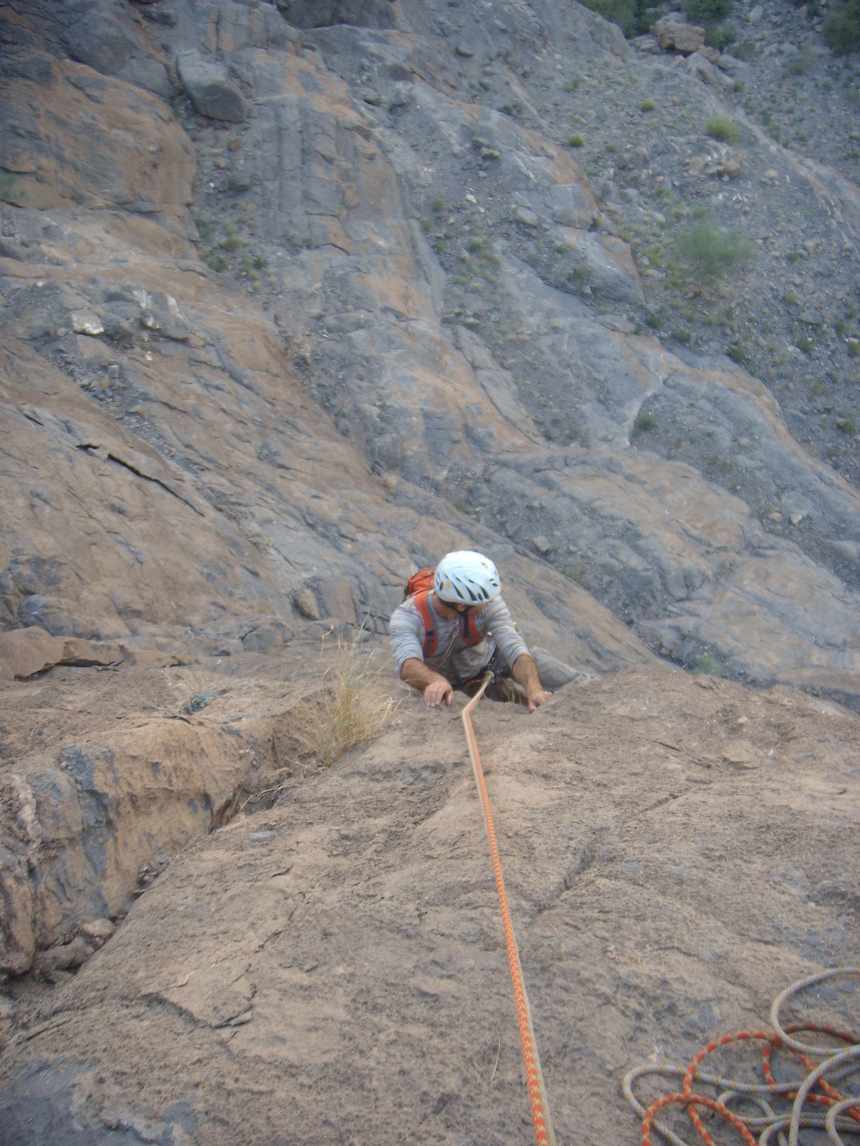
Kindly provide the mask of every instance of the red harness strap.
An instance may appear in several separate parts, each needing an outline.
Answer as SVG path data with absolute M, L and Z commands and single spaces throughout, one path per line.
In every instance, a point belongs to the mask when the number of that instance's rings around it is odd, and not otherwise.
M 429 604 L 429 597 L 432 590 L 427 589 L 415 594 L 412 599 L 422 618 L 425 632 L 423 646 L 423 655 L 425 659 L 434 655 L 437 648 L 437 635 L 430 615 Z M 478 632 L 474 620 L 470 614 L 460 614 L 460 637 L 467 646 L 477 645 L 484 639 Z

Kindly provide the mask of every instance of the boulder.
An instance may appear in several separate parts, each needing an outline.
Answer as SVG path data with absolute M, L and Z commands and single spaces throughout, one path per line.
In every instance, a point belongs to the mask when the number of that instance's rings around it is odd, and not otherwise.
M 63 640 L 50 634 L 40 627 L 34 626 L 0 633 L 0 677 L 25 679 L 44 671 L 61 661 L 64 657 L 65 644 Z
M 183 87 L 198 112 L 208 118 L 230 122 L 243 122 L 248 118 L 249 105 L 242 93 L 228 77 L 224 68 L 215 60 L 205 58 L 196 48 L 178 52 L 176 59 L 177 72 Z
M 696 52 L 704 44 L 705 30 L 699 26 L 663 18 L 654 24 L 651 31 L 660 46 L 664 50 L 674 50 L 686 55 Z

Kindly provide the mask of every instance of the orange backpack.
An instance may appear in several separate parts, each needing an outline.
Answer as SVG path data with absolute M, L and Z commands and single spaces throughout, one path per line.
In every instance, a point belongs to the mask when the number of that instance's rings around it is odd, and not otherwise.
M 415 573 L 408 579 L 404 594 L 404 599 L 412 599 L 422 618 L 425 631 L 423 646 L 423 655 L 425 659 L 435 653 L 437 646 L 437 637 L 431 618 L 429 608 L 429 597 L 434 588 L 435 569 L 425 568 Z M 484 639 L 477 631 L 474 621 L 470 614 L 460 614 L 460 636 L 467 646 L 478 645 Z

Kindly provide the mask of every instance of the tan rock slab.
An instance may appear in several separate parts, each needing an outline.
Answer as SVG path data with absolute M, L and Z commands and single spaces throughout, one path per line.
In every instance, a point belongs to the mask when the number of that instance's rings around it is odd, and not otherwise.
M 665 50 L 674 50 L 686 55 L 690 55 L 699 50 L 704 43 L 705 31 L 702 27 L 670 20 L 664 18 L 656 22 L 651 31 L 657 40 L 661 48 Z
M 0 634 L 0 675 L 8 679 L 14 678 L 25 679 L 44 671 L 63 660 L 65 647 L 63 639 L 52 636 L 40 627 L 34 626 L 27 628 L 14 630 Z

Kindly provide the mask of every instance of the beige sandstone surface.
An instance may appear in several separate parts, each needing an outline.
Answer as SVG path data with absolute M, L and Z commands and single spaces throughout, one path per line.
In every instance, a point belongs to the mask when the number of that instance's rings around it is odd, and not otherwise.
M 277 806 L 234 821 L 177 857 L 136 905 L 109 944 L 41 1004 L 32 1028 L 12 1039 L 0 1061 L 11 1134 L 30 1116 L 39 1133 L 52 1119 L 57 1141 L 72 1141 L 69 1110 L 92 1140 L 110 1142 L 133 1130 L 167 1141 L 250 1142 L 529 1141 L 531 1132 L 510 981 L 489 853 L 457 710 L 424 712 L 416 698 L 403 701 L 395 726 L 324 773 L 293 779 Z M 475 721 L 556 1131 L 561 1142 L 638 1142 L 639 1125 L 620 1095 L 620 1076 L 637 1062 L 686 1061 L 718 1032 L 765 1025 L 772 997 L 814 966 L 850 963 L 857 949 L 856 883 L 860 866 L 854 817 L 860 789 L 856 716 L 783 687 L 764 693 L 651 665 L 560 692 L 534 717 L 515 707 L 482 702 Z M 857 1014 L 855 983 L 823 999 L 800 1000 L 806 1014 L 850 1024 Z M 738 1072 L 750 1055 L 729 1059 Z
M 479 105 L 451 83 L 451 46 L 428 49 L 422 11 L 398 4 L 399 30 L 333 28 L 311 45 L 269 4 L 180 5 L 163 26 L 105 0 L 59 31 L 31 5 L 0 9 L 3 29 L 19 38 L 1 85 L 0 168 L 15 181 L 0 214 L 0 972 L 17 977 L 34 968 L 58 983 L 44 992 L 19 980 L 1 1061 L 7 1133 L 26 1135 L 21 1111 L 35 1110 L 49 1142 L 199 1142 L 456 1141 L 460 1126 L 501 1142 L 526 1114 L 489 872 L 455 712 L 428 714 L 389 677 L 383 687 L 403 704 L 383 738 L 319 776 L 296 740 L 295 708 L 324 689 L 333 644 L 364 627 L 383 664 L 387 621 L 409 574 L 454 547 L 492 552 L 523 636 L 596 678 L 561 693 L 536 717 L 486 704 L 479 723 L 561 1140 L 634 1141 L 635 1122 L 618 1097 L 617 1072 L 653 1050 L 684 1058 L 720 1026 L 762 1021 L 772 994 L 794 977 L 856 953 L 856 716 L 790 686 L 858 702 L 858 590 L 819 555 L 832 545 L 849 562 L 860 518 L 857 489 L 802 450 L 765 386 L 729 363 L 692 366 L 634 328 L 644 286 L 626 243 L 597 227 L 598 200 L 581 166 L 536 126 Z M 771 512 L 819 529 L 819 549 L 767 533 L 761 507 L 689 466 L 634 448 L 639 406 L 657 393 L 681 395 L 718 451 L 739 450 L 781 493 Z M 507 323 L 508 340 L 490 337 L 487 314 L 460 304 L 426 229 L 431 195 L 451 181 L 443 210 Z M 192 59 L 177 67 L 177 52 L 196 51 L 245 102 L 247 120 L 204 120 L 188 103 Z M 604 22 L 574 6 L 570 16 L 581 45 L 619 70 L 629 49 Z M 656 655 L 690 666 L 705 651 L 725 673 L 771 691 L 666 670 Z M 584 273 L 551 274 L 536 238 Z M 263 812 L 245 800 L 288 781 L 278 803 Z M 376 87 L 350 74 L 353 59 L 373 61 Z M 554 405 L 576 429 L 553 431 Z M 529 97 L 509 68 L 511 91 Z

